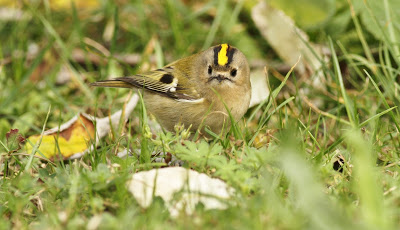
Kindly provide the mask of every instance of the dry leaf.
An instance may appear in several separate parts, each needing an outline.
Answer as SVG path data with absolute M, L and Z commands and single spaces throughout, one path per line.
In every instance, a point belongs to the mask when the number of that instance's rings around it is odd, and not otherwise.
M 31 16 L 28 12 L 24 12 L 24 11 L 20 9 L 14 8 L 16 6 L 8 5 L 0 3 L 0 21 L 16 21 L 27 20 L 31 18 Z M 16 1 L 14 0 L 13 0 L 14 2 Z
M 11 129 L 10 131 L 6 133 L 6 143 L 10 154 L 17 151 L 21 149 L 21 144 L 25 142 L 25 138 L 20 134 L 18 129 Z
M 74 1 L 75 7 L 79 10 L 87 9 L 85 10 L 91 10 L 95 9 L 100 6 L 100 4 L 99 0 L 87 0 L 83 1 Z M 71 7 L 71 1 L 69 0 L 50 0 L 50 5 L 52 9 L 60 10 L 64 10 L 72 8 Z
M 267 77 L 265 71 L 262 69 L 257 69 L 252 71 L 250 79 L 251 81 L 252 88 L 252 92 L 251 99 L 249 107 L 250 108 L 262 102 L 266 99 L 268 98 L 270 92 L 269 91 L 267 84 L 266 77 Z
M 290 66 L 294 66 L 301 55 L 301 61 L 295 66 L 296 71 L 302 76 L 315 76 L 313 83 L 313 87 L 323 87 L 321 80 L 323 73 L 321 70 L 321 62 L 323 55 L 323 49 L 320 47 L 309 42 L 309 38 L 303 31 L 296 27 L 296 26 L 292 19 L 279 10 L 274 8 L 264 1 L 260 1 L 252 10 L 252 18 L 254 21 L 256 26 L 264 37 L 284 62 Z M 319 57 L 315 56 L 306 44 L 309 43 Z
M 26 150 L 29 154 L 34 148 L 35 144 L 40 144 L 36 155 L 40 156 L 44 155 L 44 157 L 51 159 L 61 154 L 63 159 L 71 159 L 80 157 L 92 148 L 94 143 L 99 141 L 99 139 L 107 135 L 111 128 L 110 123 L 114 128 L 118 127 L 122 115 L 125 121 L 126 120 L 137 104 L 139 97 L 135 93 L 126 105 L 124 110 L 120 110 L 109 117 L 102 118 L 98 118 L 85 114 L 80 114 L 72 118 L 72 119 L 58 127 L 48 130 L 41 135 L 35 135 L 28 138 L 28 140 L 34 145 L 28 144 L 26 146 Z M 94 135 L 96 131 L 98 135 Z
M 95 126 L 90 118 L 82 114 L 76 116 L 66 123 L 62 125 L 59 130 L 57 127 L 47 131 L 43 133 L 43 136 L 39 135 L 32 136 L 28 138 L 31 143 L 39 143 L 40 139 L 42 139 L 40 143 L 39 149 L 40 153 L 38 151 L 35 155 L 41 156 L 41 152 L 44 156 L 41 157 L 51 158 L 59 152 L 61 153 L 64 158 L 68 158 L 76 153 L 80 153 L 85 151 L 89 148 L 91 140 L 94 140 L 95 134 Z M 33 146 L 27 144 L 27 151 L 31 153 Z
M 197 203 L 202 203 L 205 209 L 226 209 L 231 202 L 230 199 L 234 192 L 234 189 L 230 187 L 222 180 L 212 178 L 205 174 L 196 172 L 192 170 L 179 167 L 171 167 L 169 168 L 155 169 L 143 172 L 135 173 L 132 179 L 128 184 L 129 190 L 133 195 L 139 204 L 144 208 L 149 207 L 153 200 L 153 197 L 159 196 L 163 199 L 172 217 L 177 217 L 182 210 L 188 215 L 192 214 Z

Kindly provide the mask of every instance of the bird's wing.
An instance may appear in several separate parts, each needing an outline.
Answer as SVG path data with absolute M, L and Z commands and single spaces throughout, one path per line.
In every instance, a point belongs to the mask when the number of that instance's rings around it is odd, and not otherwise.
M 107 80 L 95 82 L 90 85 L 95 86 L 106 87 L 129 88 L 142 88 L 152 92 L 160 94 L 160 95 L 170 97 L 174 99 L 181 100 L 195 101 L 201 99 L 200 96 L 196 90 L 193 82 L 188 75 L 190 74 L 186 71 L 180 71 L 172 64 L 171 64 L 163 68 L 131 76 L 118 78 L 111 80 Z

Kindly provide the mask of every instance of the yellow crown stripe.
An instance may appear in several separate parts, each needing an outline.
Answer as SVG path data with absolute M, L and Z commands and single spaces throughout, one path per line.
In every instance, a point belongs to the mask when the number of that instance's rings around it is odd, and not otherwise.
M 228 60 L 227 51 L 229 46 L 227 45 L 229 44 L 223 44 L 221 45 L 221 49 L 218 53 L 218 64 L 222 66 L 226 64 L 227 64 Z

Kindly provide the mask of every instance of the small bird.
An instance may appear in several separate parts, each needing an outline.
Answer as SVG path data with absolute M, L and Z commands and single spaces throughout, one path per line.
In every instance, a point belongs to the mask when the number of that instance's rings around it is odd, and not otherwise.
M 91 84 L 92 86 L 142 89 L 142 93 L 144 102 L 148 111 L 154 115 L 162 127 L 170 131 L 174 130 L 175 125 L 182 123 L 186 129 L 191 126 L 191 130 L 202 132 L 205 127 L 218 134 L 229 129 L 231 123 L 227 109 L 229 110 L 235 122 L 242 118 L 249 106 L 251 94 L 250 72 L 248 63 L 244 54 L 236 48 L 227 44 L 216 45 L 201 52 L 178 60 L 159 69 L 131 76 L 95 82 Z

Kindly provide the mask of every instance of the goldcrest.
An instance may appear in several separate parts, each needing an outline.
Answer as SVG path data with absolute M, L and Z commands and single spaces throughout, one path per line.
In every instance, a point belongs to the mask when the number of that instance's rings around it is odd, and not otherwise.
M 227 44 L 222 44 L 207 49 L 201 52 L 178 60 L 160 69 L 155 70 L 131 76 L 95 82 L 91 84 L 93 86 L 127 88 L 135 88 L 142 89 L 143 99 L 147 110 L 155 116 L 162 127 L 172 132 L 176 124 L 182 124 L 187 128 L 191 126 L 192 131 L 202 131 L 205 127 L 218 134 L 229 129 L 231 122 L 227 109 L 229 110 L 235 122 L 242 118 L 249 106 L 251 94 L 250 72 L 248 63 L 244 54 L 236 48 Z

